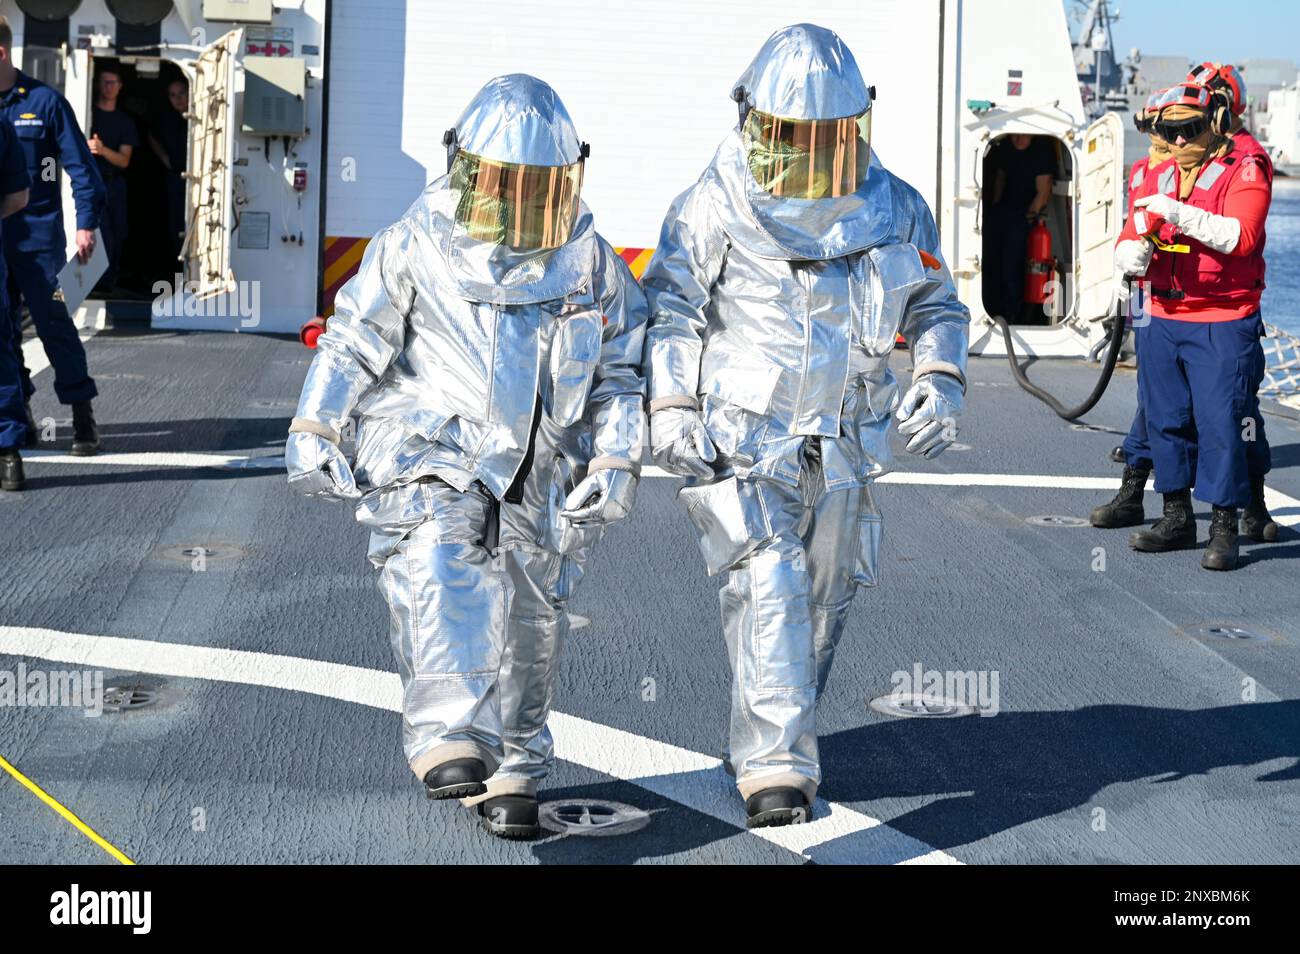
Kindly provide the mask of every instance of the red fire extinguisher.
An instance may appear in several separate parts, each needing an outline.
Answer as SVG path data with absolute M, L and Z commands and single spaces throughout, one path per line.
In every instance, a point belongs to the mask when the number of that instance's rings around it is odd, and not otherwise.
M 1027 260 L 1022 297 L 1026 303 L 1043 305 L 1050 295 L 1047 286 L 1054 272 L 1054 261 L 1052 250 L 1051 236 L 1043 218 L 1039 217 L 1029 232 L 1027 244 Z

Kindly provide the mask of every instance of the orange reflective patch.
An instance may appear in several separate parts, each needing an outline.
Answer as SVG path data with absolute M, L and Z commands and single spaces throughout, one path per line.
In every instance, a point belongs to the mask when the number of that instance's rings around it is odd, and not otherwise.
M 926 267 L 935 270 L 942 270 L 942 264 L 939 259 L 923 250 L 918 249 L 921 260 Z

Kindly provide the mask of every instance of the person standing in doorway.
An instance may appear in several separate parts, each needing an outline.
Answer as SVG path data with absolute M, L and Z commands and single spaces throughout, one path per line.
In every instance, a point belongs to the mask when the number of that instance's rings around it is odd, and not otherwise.
M 71 453 L 82 457 L 98 453 L 99 439 L 91 403 L 98 391 L 88 371 L 85 349 L 65 305 L 54 297 L 58 282 L 57 275 L 67 260 L 59 169 L 63 169 L 70 178 L 76 209 L 76 253 L 83 263 L 91 258 L 104 197 L 104 186 L 76 118 L 67 100 L 53 88 L 17 70 L 11 59 L 13 33 L 6 19 L 0 16 L 0 120 L 11 124 L 22 149 L 31 183 L 28 206 L 5 222 L 3 233 L 4 254 L 8 272 L 8 329 L 4 329 L 19 365 L 24 397 L 28 403 L 34 390 L 29 371 L 22 364 L 22 304 L 24 300 L 54 372 L 54 389 L 60 403 L 71 405 L 74 431 Z M 28 410 L 27 444 L 35 444 L 37 433 Z
M 96 78 L 96 97 L 88 144 L 106 188 L 106 200 L 101 227 L 109 262 L 99 287 L 110 292 L 116 284 L 122 247 L 127 234 L 127 189 L 125 175 L 134 149 L 138 144 L 138 136 L 134 120 L 117 106 L 122 86 L 121 75 L 112 67 L 101 68 Z
M 179 257 L 184 229 L 185 182 L 182 176 L 185 171 L 187 158 L 189 93 L 187 80 L 178 77 L 167 85 L 168 106 L 159 113 L 155 127 L 148 135 L 149 146 L 167 171 L 166 190 L 168 213 L 168 236 L 171 243 L 174 257 Z

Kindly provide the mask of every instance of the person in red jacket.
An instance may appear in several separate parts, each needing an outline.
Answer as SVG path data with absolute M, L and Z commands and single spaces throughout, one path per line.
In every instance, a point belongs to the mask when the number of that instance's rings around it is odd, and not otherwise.
M 1093 526 L 1105 528 L 1140 526 L 1146 519 L 1143 503 L 1144 491 L 1153 465 L 1147 431 L 1146 417 L 1139 395 L 1138 405 L 1128 436 L 1111 455 L 1125 464 L 1119 491 L 1111 501 L 1095 508 L 1090 517 Z M 1229 131 L 1235 155 L 1255 155 L 1267 162 L 1271 181 L 1272 164 L 1265 150 L 1244 126 L 1242 119 L 1247 105 L 1245 82 L 1234 66 L 1206 62 L 1190 72 L 1186 81 L 1207 87 L 1227 105 L 1231 116 Z M 1271 517 L 1264 500 L 1264 479 L 1271 466 L 1271 455 L 1256 394 L 1254 413 L 1259 423 L 1256 439 L 1247 446 L 1252 495 L 1243 510 L 1239 529 L 1240 535 L 1257 542 L 1273 542 L 1278 538 L 1279 526 Z M 1170 145 L 1152 129 L 1156 111 L 1154 105 L 1164 91 L 1156 91 L 1134 118 L 1138 131 L 1147 134 L 1151 141 L 1149 155 L 1135 163 L 1130 171 L 1128 216 L 1132 218 L 1134 202 L 1147 172 L 1171 158 Z
M 1190 496 L 1213 505 L 1210 539 L 1202 563 L 1207 569 L 1228 570 L 1238 565 L 1238 509 L 1251 503 L 1250 448 L 1263 435 L 1256 394 L 1264 370 L 1259 303 L 1264 284 L 1265 222 L 1271 198 L 1271 167 L 1265 157 L 1238 149 L 1230 136 L 1230 107 L 1207 87 L 1188 83 L 1167 89 L 1155 102 L 1154 131 L 1169 142 L 1174 157 L 1147 175 L 1133 199 L 1134 211 L 1116 245 L 1116 267 L 1126 275 L 1145 277 L 1151 318 L 1138 329 L 1139 387 L 1156 473 L 1156 490 L 1164 495 L 1164 516 L 1152 527 L 1135 532 L 1129 541 L 1135 549 L 1154 552 L 1195 547 L 1196 531 Z

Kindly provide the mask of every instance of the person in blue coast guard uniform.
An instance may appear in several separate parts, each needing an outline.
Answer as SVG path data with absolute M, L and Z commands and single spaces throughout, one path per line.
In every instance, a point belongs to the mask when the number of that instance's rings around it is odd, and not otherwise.
M 20 450 L 26 435 L 26 417 L 23 397 L 20 365 L 6 337 L 0 337 L 0 491 L 18 491 L 24 489 L 25 483 Z M 0 220 L 22 210 L 28 201 L 29 183 L 24 157 L 15 135 L 8 125 L 0 122 Z M 5 315 L 4 261 L 0 257 L 0 315 Z
M 92 404 L 98 390 L 89 373 L 84 347 L 65 305 L 54 297 L 58 282 L 57 275 L 66 262 L 66 242 L 61 208 L 60 167 L 70 176 L 76 207 L 76 238 L 79 257 L 86 262 L 94 250 L 94 234 L 105 199 L 105 189 L 84 136 L 67 100 L 56 90 L 16 69 L 11 58 L 13 34 L 7 21 L 0 16 L 0 120 L 12 126 L 24 153 L 31 183 L 28 207 L 4 224 L 4 255 L 9 276 L 7 319 L 0 315 L 0 334 L 8 337 L 21 365 L 21 304 L 25 300 L 54 372 L 54 390 L 61 403 L 71 405 L 74 431 L 71 454 L 90 457 L 100 449 Z M 35 392 L 29 371 L 20 368 L 25 400 Z M 28 412 L 27 444 L 36 443 L 36 430 Z

